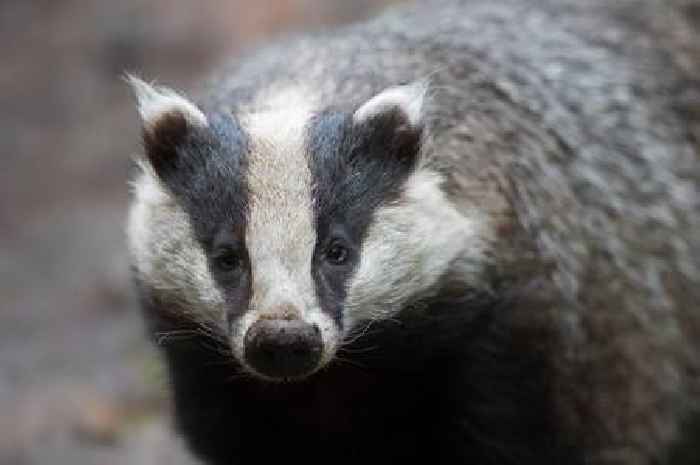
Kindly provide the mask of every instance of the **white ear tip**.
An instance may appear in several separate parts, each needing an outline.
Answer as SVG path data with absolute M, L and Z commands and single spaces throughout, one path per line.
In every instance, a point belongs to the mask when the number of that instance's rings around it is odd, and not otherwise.
M 138 102 L 138 110 L 144 125 L 147 128 L 154 126 L 164 115 L 175 112 L 180 113 L 186 118 L 189 123 L 198 126 L 207 126 L 208 123 L 206 117 L 197 106 L 173 90 L 165 87 L 151 85 L 136 76 L 127 73 L 124 78 L 131 87 Z
M 423 106 L 428 87 L 427 81 L 420 81 L 409 84 L 390 87 L 371 98 L 356 111 L 353 117 L 354 121 L 359 122 L 364 121 L 392 108 L 397 108 L 401 109 L 408 119 L 409 123 L 413 126 L 419 126 L 422 120 Z
M 138 99 L 139 96 L 147 93 L 149 89 L 153 89 L 153 87 L 138 77 L 130 73 L 124 73 L 124 79 L 131 87 Z

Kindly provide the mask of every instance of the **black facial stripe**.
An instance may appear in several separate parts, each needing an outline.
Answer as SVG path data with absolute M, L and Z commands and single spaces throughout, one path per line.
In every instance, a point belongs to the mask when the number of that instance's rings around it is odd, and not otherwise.
M 238 123 L 231 115 L 219 114 L 208 114 L 209 126 L 205 128 L 190 128 L 174 148 L 177 156 L 167 165 L 156 172 L 174 194 L 193 220 L 193 225 L 197 238 L 206 243 L 210 242 L 223 222 L 231 222 L 240 233 L 244 233 L 247 214 L 247 199 L 246 172 L 248 145 L 248 139 Z
M 312 267 L 316 290 L 322 309 L 340 323 L 349 280 L 359 262 L 361 246 L 376 209 L 385 202 L 397 199 L 413 167 L 420 137 L 414 137 L 414 147 L 399 143 L 406 141 L 406 127 L 400 119 L 400 115 L 390 112 L 386 116 L 391 120 L 381 117 L 359 125 L 353 123 L 352 114 L 328 111 L 314 116 L 307 129 L 307 148 L 313 185 L 313 202 L 317 241 Z M 348 265 L 343 267 L 330 267 L 325 263 L 323 255 L 326 246 L 334 237 L 339 237 L 351 246 L 352 250 Z
M 209 258 L 212 274 L 225 296 L 229 309 L 242 312 L 247 308 L 251 293 L 252 282 L 249 259 L 245 243 L 245 233 L 247 228 L 248 202 L 247 171 L 249 140 L 236 119 L 231 114 L 211 113 L 207 115 L 208 127 L 184 127 L 184 132 L 152 146 L 146 141 L 146 150 L 172 150 L 171 156 L 161 166 L 154 166 L 159 177 L 173 193 L 190 218 L 195 236 Z M 240 269 L 230 270 L 225 273 L 212 266 L 212 260 L 221 248 L 234 249 L 240 258 Z M 149 154 L 150 160 L 158 159 L 158 154 Z

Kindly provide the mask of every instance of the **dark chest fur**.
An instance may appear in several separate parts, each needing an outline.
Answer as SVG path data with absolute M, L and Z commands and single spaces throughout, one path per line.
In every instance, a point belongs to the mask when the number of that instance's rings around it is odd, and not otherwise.
M 523 464 L 577 463 L 560 434 L 553 426 L 555 421 L 549 387 L 551 379 L 544 354 L 548 344 L 545 332 L 518 329 L 504 322 L 510 303 L 487 301 L 432 304 L 428 311 L 432 318 L 403 316 L 400 323 L 388 322 L 371 327 L 362 337 L 339 352 L 339 358 L 305 382 L 277 384 L 264 383 L 241 374 L 230 357 L 222 356 L 210 338 L 197 337 L 171 341 L 163 347 L 173 383 L 177 423 L 195 452 L 210 463 L 221 465 L 254 461 L 262 464 L 285 459 L 310 463 L 395 463 L 406 460 L 429 460 L 435 463 Z M 153 326 L 168 332 L 176 323 L 159 313 L 157 299 L 150 298 L 145 308 Z

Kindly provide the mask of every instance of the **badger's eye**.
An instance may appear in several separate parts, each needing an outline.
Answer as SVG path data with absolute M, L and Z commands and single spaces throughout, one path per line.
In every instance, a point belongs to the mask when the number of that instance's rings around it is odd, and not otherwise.
M 325 255 L 327 260 L 331 263 L 335 265 L 341 265 L 346 263 L 349 257 L 349 250 L 339 242 L 333 242 L 326 251 Z
M 226 272 L 230 272 L 236 270 L 240 265 L 240 258 L 234 249 L 224 249 L 216 254 L 214 258 L 214 263 L 216 267 L 219 271 Z

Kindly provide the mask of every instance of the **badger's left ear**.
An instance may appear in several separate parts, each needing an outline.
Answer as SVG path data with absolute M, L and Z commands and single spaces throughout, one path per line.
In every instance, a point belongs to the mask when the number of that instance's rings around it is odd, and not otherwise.
M 421 82 L 410 84 L 390 87 L 371 98 L 356 110 L 353 116 L 353 126 L 369 138 L 374 149 L 378 149 L 378 156 L 389 156 L 409 164 L 413 164 L 419 152 L 424 128 L 424 104 L 427 87 L 426 83 Z
M 131 86 L 138 102 L 138 110 L 142 120 L 143 140 L 147 157 L 158 175 L 163 175 L 162 171 L 178 165 L 178 158 L 182 156 L 180 147 L 190 135 L 208 126 L 208 120 L 202 111 L 193 103 L 169 88 L 153 86 L 131 75 L 127 75 L 126 80 Z

